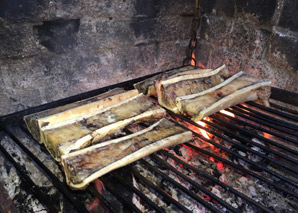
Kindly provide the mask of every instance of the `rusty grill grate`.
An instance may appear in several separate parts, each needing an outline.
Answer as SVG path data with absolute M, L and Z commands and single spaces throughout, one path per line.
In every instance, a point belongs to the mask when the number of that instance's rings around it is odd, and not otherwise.
M 141 78 L 71 97 L 41 106 L 32 108 L 0 118 L 0 138 L 9 137 L 23 154 L 27 156 L 50 182 L 60 194 L 64 202 L 63 212 L 70 210 L 80 212 L 88 212 L 86 205 L 87 199 L 98 199 L 103 210 L 110 212 L 118 212 L 120 207 L 126 212 L 143 212 L 138 203 L 146 207 L 147 211 L 163 212 L 167 211 L 161 205 L 144 193 L 138 185 L 142 185 L 168 206 L 172 206 L 173 211 L 192 212 L 193 210 L 169 194 L 162 185 L 169 185 L 187 198 L 196 202 L 207 210 L 214 212 L 220 211 L 243 212 L 241 208 L 232 204 L 210 189 L 210 186 L 216 186 L 237 199 L 241 199 L 244 205 L 248 205 L 251 210 L 259 212 L 271 212 L 275 210 L 251 196 L 247 195 L 220 178 L 221 173 L 212 174 L 193 164 L 192 159 L 188 161 L 182 159 L 181 150 L 189 150 L 189 154 L 195 154 L 207 159 L 211 159 L 215 165 L 219 162 L 226 168 L 232 169 L 252 179 L 265 185 L 273 191 L 293 203 L 297 203 L 298 197 L 297 167 L 298 163 L 298 153 L 297 149 L 298 139 L 298 112 L 271 102 L 271 108 L 250 102 L 232 107 L 226 110 L 233 113 L 237 116 L 233 117 L 219 112 L 211 115 L 208 120 L 204 120 L 206 127 L 169 111 L 170 116 L 177 122 L 193 130 L 194 140 L 178 146 L 160 151 L 123 168 L 119 169 L 100 178 L 105 187 L 105 193 L 100 194 L 92 183 L 83 191 L 71 191 L 63 180 L 52 172 L 24 142 L 24 135 L 40 147 L 27 130 L 22 119 L 24 115 L 54 107 L 96 95 L 116 87 L 132 88 L 132 84 L 148 77 L 146 76 Z M 46 207 L 49 212 L 56 212 L 60 210 L 59 201 L 51 196 L 44 188 L 37 185 L 32 179 L 28 170 L 19 163 L 16 157 L 10 154 L 4 145 L 0 143 L 0 151 L 15 168 L 23 180 L 25 191 L 33 195 Z M 297 100 L 297 94 L 273 88 L 272 100 L 277 99 L 284 102 L 288 100 Z M 146 176 L 143 170 L 146 170 L 159 179 L 160 184 L 156 184 L 150 178 Z M 212 136 L 208 139 L 195 130 L 199 128 L 205 130 Z M 195 180 L 193 176 L 204 179 L 201 183 Z M 46 155 L 50 156 L 41 145 L 40 150 Z M 202 144 L 209 146 L 198 146 L 198 141 Z M 133 201 L 133 197 L 137 197 L 138 202 Z M 271 136 L 265 138 L 266 134 Z M 263 131 L 263 135 L 258 133 Z

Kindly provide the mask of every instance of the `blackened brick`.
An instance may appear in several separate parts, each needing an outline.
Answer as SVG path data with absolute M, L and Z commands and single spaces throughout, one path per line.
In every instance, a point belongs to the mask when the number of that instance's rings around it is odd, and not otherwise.
M 243 11 L 257 15 L 261 21 L 266 22 L 270 22 L 271 19 L 275 11 L 275 9 L 277 4 L 277 0 L 236 0 L 237 5 L 238 9 L 243 10 Z
M 281 36 L 276 34 L 272 36 L 269 51 L 269 59 L 268 59 L 270 63 L 276 66 L 288 66 L 288 65 L 295 70 L 298 71 L 298 59 L 297 61 L 298 55 L 298 38 L 283 36 Z
M 17 22 L 30 21 L 35 20 L 39 13 L 47 7 L 47 1 L 39 0 L 30 0 L 26 1 L 20 0 L 12 0 L 14 1 L 8 0 L 1 0 L 0 3 L 0 17 L 5 18 L 8 20 Z
M 233 17 L 234 16 L 234 12 L 235 0 L 210 0 L 206 1 L 203 1 L 203 3 L 202 7 L 204 12 L 208 13 L 212 13 L 213 9 L 219 14 L 223 14 L 229 16 L 229 17 Z
M 78 19 L 74 19 L 70 20 L 64 20 L 46 21 L 42 24 L 44 25 L 36 26 L 38 33 L 39 39 L 41 44 L 49 50 L 49 51 L 58 53 L 65 52 L 66 52 L 76 47 L 77 43 L 77 35 L 79 28 L 80 20 Z
M 298 31 L 298 1 L 288 0 L 286 0 L 285 3 L 283 10 L 280 17 L 279 26 L 281 26 L 289 29 L 294 31 Z

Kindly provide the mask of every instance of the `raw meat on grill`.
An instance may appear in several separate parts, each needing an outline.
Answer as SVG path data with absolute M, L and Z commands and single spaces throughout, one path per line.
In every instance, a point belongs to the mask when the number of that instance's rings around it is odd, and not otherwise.
M 269 105 L 268 100 L 270 96 L 270 81 L 260 80 L 248 75 L 243 72 L 239 72 L 220 84 L 216 86 L 206 90 L 199 93 L 188 95 L 187 96 L 177 97 L 176 102 L 177 108 L 179 113 L 187 116 L 196 121 L 200 120 L 204 117 L 226 108 L 248 101 L 252 101 L 260 99 L 266 104 L 264 105 Z
M 68 185 L 76 189 L 82 189 L 89 183 L 99 177 L 115 169 L 129 164 L 154 152 L 166 147 L 175 145 L 189 141 L 192 139 L 192 133 L 179 126 L 170 120 L 164 118 L 147 128 L 127 136 L 93 145 L 87 148 L 80 150 L 61 156 L 61 160 L 67 180 Z

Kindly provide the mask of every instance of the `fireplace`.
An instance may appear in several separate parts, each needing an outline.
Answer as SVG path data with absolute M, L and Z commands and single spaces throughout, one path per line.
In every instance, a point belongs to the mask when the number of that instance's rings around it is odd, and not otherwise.
M 297 138 L 297 69 L 297 19 L 295 15 L 297 3 L 289 0 L 251 1 L 246 0 L 202 1 L 202 15 L 195 55 L 196 60 L 209 68 L 215 68 L 224 63 L 232 73 L 242 70 L 257 78 L 272 80 L 271 108 L 250 102 L 236 106 L 210 116 L 201 123 L 194 123 L 183 117 L 171 114 L 174 121 L 192 130 L 194 135 L 193 142 L 165 149 L 128 166 L 108 174 L 93 183 L 84 191 L 72 191 L 65 183 L 61 169 L 44 148 L 31 137 L 22 120 L 25 115 L 84 99 L 117 87 L 132 89 L 132 84 L 162 71 L 181 66 L 184 59 L 189 56 L 189 44 L 195 1 L 164 1 L 126 0 L 113 2 L 107 1 L 64 1 L 44 2 L 29 1 L 26 5 L 19 1 L 0 3 L 0 39 L 4 40 L 0 45 L 1 82 L 0 105 L 0 154 L 1 175 L 0 188 L 6 193 L 0 193 L 2 210 L 49 211 L 77 211 L 136 212 L 153 210 L 158 212 L 171 211 L 233 211 L 294 211 L 297 207 Z

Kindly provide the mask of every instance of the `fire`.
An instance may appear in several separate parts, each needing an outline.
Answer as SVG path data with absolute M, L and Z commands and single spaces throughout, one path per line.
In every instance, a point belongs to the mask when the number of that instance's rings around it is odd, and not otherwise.
M 208 134 L 205 130 L 199 128 L 198 130 L 199 130 L 203 137 L 205 137 L 205 138 L 210 140 L 210 138 Z M 197 123 L 202 126 L 205 127 L 206 125 L 207 124 L 201 121 L 198 121 Z
M 191 61 L 191 65 L 193 66 L 197 65 L 195 63 L 195 60 L 192 60 L 195 59 L 195 55 L 193 51 L 192 55 L 192 59 L 193 58 Z
M 235 114 L 225 110 L 220 110 L 221 113 L 227 115 L 231 117 L 235 117 Z
M 195 59 L 195 53 L 193 52 L 191 57 L 192 57 L 191 61 L 191 65 L 194 66 L 196 66 L 196 63 L 194 59 Z M 205 66 L 202 64 L 204 63 L 202 63 L 199 61 L 198 60 L 197 67 L 199 67 L 205 69 Z
M 98 198 L 95 198 L 92 203 L 86 205 L 87 208 L 89 212 L 98 210 L 98 209 L 101 204 Z M 99 194 L 102 194 L 105 189 L 105 187 L 103 183 L 100 179 L 96 179 L 94 182 L 95 187 Z
M 217 162 L 217 167 L 218 171 L 223 172 L 224 171 L 224 167 L 222 162 L 218 161 L 220 162 Z
M 273 136 L 272 135 L 265 132 L 263 132 L 264 137 L 268 139 L 271 139 Z

